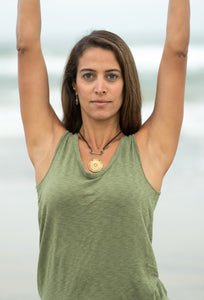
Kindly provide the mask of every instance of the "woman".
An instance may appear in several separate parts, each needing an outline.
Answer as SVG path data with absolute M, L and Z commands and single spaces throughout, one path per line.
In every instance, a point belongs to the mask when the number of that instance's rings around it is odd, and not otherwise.
M 35 169 L 39 205 L 40 249 L 38 272 L 38 287 L 41 300 L 66 300 L 70 299 L 107 300 L 129 299 L 148 300 L 152 299 L 163 300 L 168 299 L 166 289 L 160 280 L 152 247 L 152 230 L 153 212 L 160 193 L 163 179 L 175 156 L 182 122 L 187 56 L 189 40 L 190 7 L 188 0 L 169 0 L 169 7 L 166 39 L 158 76 L 158 83 L 154 110 L 148 120 L 141 126 L 141 98 L 138 77 L 132 56 L 127 46 L 118 36 L 106 31 L 95 31 L 77 43 L 71 53 L 65 68 L 62 89 L 62 102 L 64 113 L 63 123 L 58 119 L 49 102 L 49 92 L 47 72 L 42 53 L 40 41 L 41 21 L 39 0 L 18 0 L 17 42 L 19 69 L 19 87 L 22 115 L 28 152 Z

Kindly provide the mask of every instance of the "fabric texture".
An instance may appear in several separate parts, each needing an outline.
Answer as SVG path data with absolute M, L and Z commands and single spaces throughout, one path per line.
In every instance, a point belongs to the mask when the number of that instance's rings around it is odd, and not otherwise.
M 45 176 L 37 186 L 39 210 L 40 250 L 38 268 L 38 290 L 42 300 L 168 300 L 166 289 L 159 278 L 157 266 L 152 246 L 152 235 L 153 215 L 160 193 L 153 188 L 146 178 L 143 170 L 136 141 L 134 135 L 122 137 L 112 160 L 104 169 L 95 174 L 87 173 L 80 156 L 77 135 L 66 131 L 61 138 L 50 166 Z

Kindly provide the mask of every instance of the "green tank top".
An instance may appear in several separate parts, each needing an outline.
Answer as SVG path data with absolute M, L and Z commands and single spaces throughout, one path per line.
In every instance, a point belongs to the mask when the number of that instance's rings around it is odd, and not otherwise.
M 122 137 L 112 160 L 104 169 L 97 173 L 93 174 L 87 172 L 81 159 L 78 144 L 78 135 L 66 131 L 60 139 L 51 164 L 45 176 L 37 186 L 39 209 L 40 248 L 38 268 L 38 290 L 42 300 L 168 300 L 165 287 L 159 279 L 157 267 L 152 247 L 152 240 L 153 214 L 160 193 L 147 181 L 143 171 L 136 141 L 134 135 Z

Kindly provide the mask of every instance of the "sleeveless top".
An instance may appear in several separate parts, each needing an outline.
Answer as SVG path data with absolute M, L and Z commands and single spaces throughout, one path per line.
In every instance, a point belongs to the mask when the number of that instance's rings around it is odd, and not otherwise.
M 153 213 L 160 194 L 147 180 L 143 171 L 136 140 L 134 135 L 122 137 L 113 158 L 110 163 L 99 172 L 94 174 L 87 172 L 80 157 L 78 142 L 78 135 L 65 131 L 59 142 L 50 166 L 46 174 L 37 187 L 39 211 L 40 248 L 38 267 L 38 290 L 42 300 L 168 300 L 166 289 L 159 278 L 157 266 L 152 247 L 152 241 Z

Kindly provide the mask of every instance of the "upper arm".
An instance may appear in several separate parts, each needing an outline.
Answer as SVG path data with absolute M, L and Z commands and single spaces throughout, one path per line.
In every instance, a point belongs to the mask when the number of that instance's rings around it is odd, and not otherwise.
M 184 97 L 185 87 L 187 55 L 183 55 L 182 53 L 177 53 L 165 46 L 159 70 L 158 76 L 156 97 L 155 106 L 152 114 L 144 126 L 146 131 L 147 143 L 152 155 L 159 164 L 162 172 L 165 174 L 169 167 L 175 155 L 178 143 L 183 117 Z
M 35 153 L 37 153 L 36 149 L 42 151 L 46 151 L 46 148 L 49 148 L 54 141 L 54 138 L 58 127 L 62 126 L 51 106 L 49 102 L 49 88 L 47 71 L 43 56 L 41 49 L 40 43 L 35 43 L 37 44 L 28 50 L 18 50 L 18 79 L 19 83 L 20 105 L 26 140 L 28 150 L 31 160 L 34 164 L 37 158 Z

